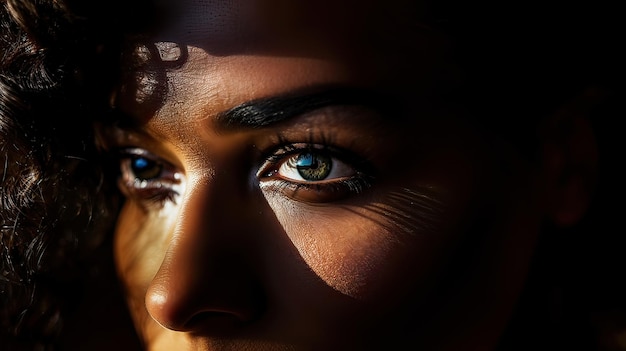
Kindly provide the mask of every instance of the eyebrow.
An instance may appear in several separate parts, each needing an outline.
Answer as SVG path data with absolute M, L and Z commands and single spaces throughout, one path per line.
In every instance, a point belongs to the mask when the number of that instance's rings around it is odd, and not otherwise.
M 387 99 L 371 90 L 345 87 L 319 88 L 249 101 L 216 115 L 215 122 L 217 127 L 224 130 L 245 129 L 257 129 L 264 128 L 324 107 L 336 105 L 358 105 L 371 107 L 378 110 L 384 105 Z

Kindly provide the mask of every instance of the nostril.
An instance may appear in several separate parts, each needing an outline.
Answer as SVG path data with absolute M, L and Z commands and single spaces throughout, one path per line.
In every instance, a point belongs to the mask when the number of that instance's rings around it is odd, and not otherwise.
M 212 333 L 216 331 L 227 331 L 232 328 L 248 324 L 259 317 L 265 306 L 264 290 L 255 278 L 249 274 L 251 270 L 248 265 L 241 265 L 242 260 L 237 260 L 233 254 L 225 258 L 221 252 L 210 255 L 203 248 L 214 248 L 214 246 L 200 245 L 186 236 L 187 241 L 178 241 L 171 245 L 159 269 L 145 290 L 144 301 L 147 312 L 153 320 L 163 327 L 174 331 L 203 333 Z
M 258 305 L 254 303 L 252 298 L 247 298 L 234 294 L 209 294 L 206 289 L 187 289 L 183 291 L 178 290 L 169 285 L 154 284 L 148 288 L 145 300 L 146 308 L 152 319 L 165 328 L 176 331 L 183 331 L 201 333 L 228 333 L 253 321 L 261 311 Z M 220 291 L 214 288 L 213 292 Z M 250 291 L 247 289 L 241 289 L 244 291 Z
M 184 325 L 183 329 L 187 331 L 217 334 L 223 335 L 238 329 L 250 321 L 250 318 L 242 318 L 242 316 L 228 312 L 212 311 L 203 311 L 205 312 L 200 312 L 192 316 Z

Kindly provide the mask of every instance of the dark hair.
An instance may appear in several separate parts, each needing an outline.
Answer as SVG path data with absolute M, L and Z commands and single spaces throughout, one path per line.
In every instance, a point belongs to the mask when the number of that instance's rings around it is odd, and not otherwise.
M 94 266 L 103 264 L 92 257 L 112 228 L 119 205 L 117 188 L 95 141 L 94 125 L 109 107 L 109 95 L 120 74 L 120 58 L 124 42 L 138 29 L 144 30 L 149 27 L 147 22 L 155 19 L 150 1 L 5 0 L 0 3 L 0 291 L 0 344 L 1 348 L 52 349 L 63 324 L 63 313 L 73 307 L 83 288 L 82 281 Z
M 111 197 L 104 197 L 103 175 L 97 161 L 92 129 L 91 103 L 87 96 L 81 92 L 80 75 L 87 72 L 75 62 L 87 62 L 85 53 L 73 54 L 70 50 L 89 48 L 89 42 L 67 35 L 79 25 L 58 2 L 3 1 L 0 6 L 0 172 L 0 344 L 4 347 L 44 348 L 59 335 L 62 311 L 72 299 L 67 299 L 80 290 L 76 282 L 86 267 L 80 264 L 90 250 L 99 244 L 108 225 L 106 220 L 113 215 Z
M 60 317 L 70 294 L 84 272 L 83 262 L 109 229 L 118 205 L 96 149 L 92 125 L 108 107 L 108 93 L 122 73 L 119 66 L 125 42 L 152 24 L 153 8 L 150 1 L 101 1 L 5 0 L 0 8 L 0 231 L 0 345 L 11 345 L 8 338 L 46 347 L 60 332 Z M 528 2 L 523 6 L 486 1 L 468 2 L 434 1 L 431 10 L 439 22 L 434 23 L 455 42 L 455 54 L 468 73 L 465 102 L 473 106 L 477 115 L 482 107 L 486 124 L 495 125 L 494 130 L 507 130 L 519 144 L 533 141 L 529 130 L 512 123 L 531 117 L 528 112 L 540 110 L 549 113 L 566 99 L 591 84 L 615 87 L 613 69 L 618 61 L 612 46 L 615 36 L 612 19 L 603 17 L 607 11 L 583 13 L 588 9 L 560 1 Z M 599 333 L 597 324 L 590 323 L 591 310 L 607 305 L 580 301 L 600 301 L 602 293 L 594 293 L 583 284 L 596 282 L 588 272 L 581 284 L 570 271 L 581 267 L 576 255 L 586 242 L 584 234 L 578 233 L 557 251 L 569 250 L 564 257 L 571 265 L 553 271 L 566 274 L 564 285 L 569 289 L 584 289 L 566 297 L 566 308 L 578 303 L 582 318 L 592 335 Z M 621 272 L 622 262 L 605 260 L 592 266 L 596 269 L 610 268 L 615 275 Z M 592 257 L 599 259 L 607 247 L 598 246 Z M 624 304 L 613 304 L 616 315 L 621 316 Z M 519 319 L 530 323 L 535 314 L 523 314 Z M 505 108 L 516 116 L 496 115 Z M 548 252 L 560 243 L 550 242 L 545 248 Z M 598 217 L 590 217 L 587 223 L 595 224 Z M 543 250 L 537 262 L 544 265 Z M 499 33 L 507 33 L 507 37 L 497 39 Z M 512 335 L 510 340 L 520 340 L 518 335 Z M 601 151 L 613 145 L 601 145 Z M 618 350 L 611 345 L 603 349 Z

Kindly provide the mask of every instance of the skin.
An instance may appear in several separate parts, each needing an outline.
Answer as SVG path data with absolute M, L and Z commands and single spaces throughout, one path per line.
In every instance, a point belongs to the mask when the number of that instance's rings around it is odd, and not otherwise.
M 101 136 L 108 151 L 121 151 L 120 190 L 127 196 L 115 233 L 115 262 L 138 334 L 147 350 L 319 350 L 399 348 L 403 345 L 442 350 L 494 350 L 519 297 L 542 222 L 551 215 L 574 222 L 580 213 L 563 207 L 556 186 L 562 157 L 561 145 L 552 145 L 546 162 L 529 160 L 509 145 L 473 123 L 464 111 L 433 102 L 443 79 L 454 85 L 457 68 L 445 55 L 446 42 L 437 32 L 415 21 L 423 9 L 407 14 L 406 4 L 391 1 L 381 9 L 371 2 L 337 5 L 327 21 L 318 21 L 330 3 L 309 4 L 287 1 L 188 1 L 180 4 L 180 13 L 149 41 L 158 57 L 136 72 L 139 82 L 148 83 L 138 88 L 135 80 L 127 80 L 111 98 L 115 106 L 133 121 L 102 128 Z M 295 95 L 305 98 L 337 89 L 374 97 L 348 103 L 337 101 L 258 128 L 237 124 L 225 125 L 221 116 L 244 103 Z M 312 186 L 296 188 L 298 171 L 287 161 L 307 152 L 318 155 L 321 148 L 332 160 L 335 173 Z M 135 166 L 146 160 L 151 162 L 142 174 Z M 345 183 L 357 179 L 358 191 L 349 190 Z M 374 24 L 366 19 L 382 13 Z

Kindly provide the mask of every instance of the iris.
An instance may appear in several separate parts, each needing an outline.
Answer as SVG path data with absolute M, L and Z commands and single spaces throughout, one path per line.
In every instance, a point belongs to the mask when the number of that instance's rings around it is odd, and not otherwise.
M 147 158 L 138 156 L 131 159 L 131 167 L 132 171 L 137 179 L 142 180 L 146 180 L 153 179 L 159 177 L 162 172 L 163 168 L 161 164 Z
M 298 155 L 295 161 L 295 165 L 299 174 L 304 180 L 311 181 L 317 181 L 325 179 L 330 173 L 332 166 L 332 162 L 331 158 L 321 154 L 315 154 L 310 152 L 306 152 Z

